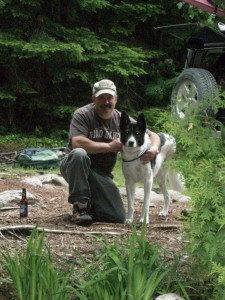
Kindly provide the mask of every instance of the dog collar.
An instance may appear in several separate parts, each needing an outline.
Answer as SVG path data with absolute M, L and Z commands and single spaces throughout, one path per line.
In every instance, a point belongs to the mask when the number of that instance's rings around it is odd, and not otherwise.
M 140 152 L 138 156 L 132 159 L 128 160 L 127 160 L 123 158 L 122 159 L 123 162 L 129 162 L 134 161 L 138 159 L 144 155 L 149 149 L 149 147 L 147 147 L 147 148 Z

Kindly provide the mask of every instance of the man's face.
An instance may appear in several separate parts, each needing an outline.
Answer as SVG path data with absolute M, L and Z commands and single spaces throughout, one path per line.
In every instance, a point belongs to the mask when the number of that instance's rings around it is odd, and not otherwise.
M 109 94 L 102 94 L 97 97 L 94 97 L 93 95 L 93 103 L 94 101 L 96 111 L 99 116 L 104 119 L 110 118 L 115 107 L 117 102 L 117 96 L 113 96 Z

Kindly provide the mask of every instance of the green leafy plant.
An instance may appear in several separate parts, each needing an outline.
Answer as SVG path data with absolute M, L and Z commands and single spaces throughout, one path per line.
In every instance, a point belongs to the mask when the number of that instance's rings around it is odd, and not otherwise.
M 208 295 L 207 299 L 219 300 L 223 290 L 223 296 L 225 293 L 225 284 L 224 277 L 220 275 L 221 270 L 225 270 L 225 256 L 224 252 L 225 230 L 225 208 L 224 204 L 225 186 L 225 154 L 224 141 L 219 134 L 224 131 L 224 126 L 208 114 L 208 108 L 211 107 L 211 112 L 216 113 L 218 109 L 225 106 L 224 97 L 224 92 L 212 97 L 201 101 L 198 106 L 186 110 L 184 119 L 178 119 L 174 116 L 165 115 L 164 122 L 164 128 L 169 132 L 176 137 L 177 145 L 177 166 L 184 176 L 187 189 L 191 197 L 190 212 L 184 229 L 190 242 L 187 248 L 190 257 L 192 273 L 192 277 L 195 285 L 201 281 L 205 282 L 205 287 L 208 291 Z M 213 295 L 209 296 L 210 292 Z
M 61 273 L 54 267 L 51 255 L 50 250 L 44 247 L 44 231 L 39 235 L 37 229 L 34 229 L 29 239 L 29 240 L 25 254 L 18 251 L 11 255 L 9 249 L 5 249 L 3 263 L 10 276 L 12 283 L 12 287 L 16 288 L 16 293 L 19 300 L 44 300 L 48 299 L 61 300 L 65 300 L 70 299 L 67 287 L 70 279 L 70 272 L 66 275 Z
M 163 254 L 157 247 L 152 245 L 145 239 L 146 225 L 142 225 L 141 234 L 137 234 L 137 229 L 133 227 L 131 236 L 126 239 L 122 244 L 119 238 L 115 240 L 114 244 L 110 244 L 108 240 L 103 240 L 104 246 L 100 253 L 99 258 L 93 265 L 88 265 L 82 257 L 80 257 L 83 264 L 83 273 L 76 285 L 76 289 L 74 292 L 79 299 L 85 300 L 89 299 L 96 300 L 112 300 L 116 299 L 125 300 L 148 300 L 163 290 L 169 291 L 174 284 L 175 279 L 179 281 L 176 276 L 175 266 L 168 263 Z M 185 294 L 185 290 L 182 284 L 180 284 Z

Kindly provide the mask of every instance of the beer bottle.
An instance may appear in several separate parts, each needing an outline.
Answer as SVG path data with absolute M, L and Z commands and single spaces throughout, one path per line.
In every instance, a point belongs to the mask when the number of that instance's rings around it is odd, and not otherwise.
M 22 196 L 20 202 L 20 217 L 27 217 L 28 215 L 28 203 L 26 195 L 26 190 L 24 187 L 22 190 Z

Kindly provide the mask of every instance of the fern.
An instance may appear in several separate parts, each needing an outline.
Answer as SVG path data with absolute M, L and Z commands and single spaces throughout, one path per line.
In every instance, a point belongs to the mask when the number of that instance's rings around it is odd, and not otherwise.
M 177 165 L 178 169 L 182 172 L 185 178 L 186 186 L 191 197 L 191 211 L 186 224 L 185 223 L 186 235 L 190 242 L 187 248 L 194 265 L 191 265 L 202 279 L 213 282 L 213 295 L 210 299 L 220 300 L 221 290 L 225 291 L 225 281 L 221 280 L 220 271 L 224 271 L 225 265 L 225 254 L 224 250 L 225 236 L 225 207 L 224 203 L 225 187 L 225 150 L 224 143 L 215 130 L 224 130 L 224 126 L 205 113 L 201 113 L 210 105 L 216 111 L 221 104 L 221 100 L 224 96 L 224 94 L 217 94 L 222 97 L 205 99 L 198 108 L 186 110 L 186 118 L 182 120 L 178 120 L 173 116 L 169 117 L 164 124 L 165 129 L 171 133 L 176 137 L 178 150 Z

